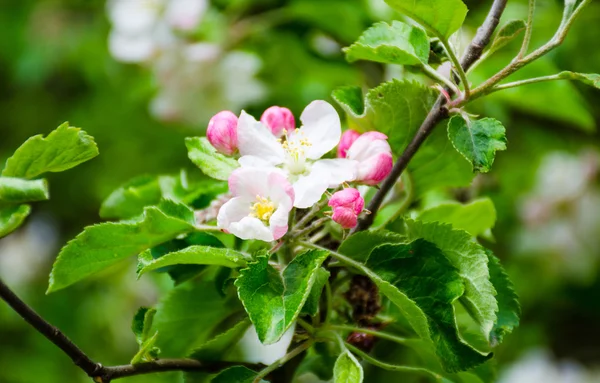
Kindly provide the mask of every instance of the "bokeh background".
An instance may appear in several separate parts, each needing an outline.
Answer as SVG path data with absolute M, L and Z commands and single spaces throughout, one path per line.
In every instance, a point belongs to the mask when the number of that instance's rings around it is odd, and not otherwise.
M 341 85 L 375 86 L 386 79 L 408 75 L 394 67 L 368 63 L 346 64 L 340 49 L 354 41 L 364 29 L 376 21 L 399 18 L 380 0 L 206 0 L 164 13 L 140 8 L 141 0 L 100 1 L 96 0 L 3 0 L 0 9 L 0 164 L 30 135 L 47 133 L 66 120 L 95 136 L 102 155 L 70 171 L 49 176 L 52 200 L 37 204 L 26 226 L 0 242 L 0 276 L 39 312 L 66 333 L 91 356 L 106 365 L 127 363 L 137 348 L 130 326 L 132 315 L 139 305 L 153 305 L 169 282 L 157 276 L 135 280 L 133 261 L 54 295 L 44 296 L 50 267 L 61 246 L 85 226 L 100 221 L 98 210 L 103 199 L 116 187 L 138 174 L 173 174 L 184 168 L 197 173 L 188 161 L 183 137 L 202 133 L 211 115 L 222 109 L 245 109 L 258 117 L 265 108 L 274 104 L 288 107 L 298 114 L 313 99 L 330 99 L 330 91 Z M 516 286 L 523 309 L 522 324 L 496 352 L 501 383 L 550 382 L 588 383 L 600 381 L 600 207 L 598 133 L 600 91 L 566 82 L 536 84 L 497 94 L 473 104 L 472 111 L 501 120 L 507 128 L 509 150 L 498 154 L 492 173 L 477 178 L 471 188 L 454 191 L 460 201 L 488 195 L 495 202 L 498 218 L 492 241 L 485 242 L 502 260 Z M 4 304 L 0 304 L 0 383 L 30 383 L 89 382 L 87 378 L 62 353 L 29 327 Z M 526 68 L 520 76 L 553 74 L 561 70 L 600 73 L 600 3 L 592 2 L 573 28 L 564 45 L 544 59 Z M 538 0 L 532 45 L 539 45 L 549 38 L 560 21 L 562 0 Z M 461 48 L 468 41 L 492 1 L 465 1 L 470 9 L 467 24 L 452 43 Z M 476 69 L 472 77 L 476 82 L 508 62 L 518 47 L 510 46 Z M 503 20 L 526 18 L 526 1 L 510 1 Z M 123 382 L 178 382 L 177 373 L 131 378 Z M 382 373 L 381 380 L 406 377 Z

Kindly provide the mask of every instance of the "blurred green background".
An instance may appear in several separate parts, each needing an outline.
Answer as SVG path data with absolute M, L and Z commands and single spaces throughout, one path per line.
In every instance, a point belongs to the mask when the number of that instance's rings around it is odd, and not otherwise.
M 157 277 L 135 280 L 133 262 L 58 293 L 45 297 L 49 269 L 61 246 L 88 225 L 99 221 L 100 202 L 116 187 L 136 175 L 174 173 L 184 168 L 197 172 L 188 161 L 183 137 L 202 133 L 211 115 L 221 109 L 246 109 L 258 117 L 263 109 L 274 104 L 289 107 L 297 115 L 312 99 L 330 99 L 330 91 L 342 85 L 374 86 L 386 79 L 403 74 L 396 68 L 370 63 L 346 64 L 340 49 L 354 41 L 372 22 L 397 18 L 381 0 L 213 0 L 196 28 L 179 40 L 210 43 L 223 51 L 240 53 L 233 56 L 222 55 L 213 62 L 170 68 L 188 77 L 165 76 L 160 62 L 124 63 L 113 58 L 108 47 L 111 24 L 105 1 L 77 0 L 6 0 L 0 4 L 0 157 L 2 163 L 28 136 L 47 133 L 66 120 L 95 136 L 102 155 L 68 172 L 49 175 L 52 200 L 37 204 L 27 226 L 0 242 L 0 274 L 27 302 L 66 333 L 93 358 L 106 365 L 127 363 L 138 347 L 129 329 L 132 316 L 139 305 L 152 305 L 169 283 Z M 600 91 L 575 84 L 557 81 L 515 89 L 478 101 L 471 111 L 500 119 L 507 128 L 509 150 L 498 155 L 492 173 L 477 177 L 472 187 L 454 192 L 461 202 L 479 196 L 490 196 L 496 204 L 498 219 L 490 246 L 503 261 L 520 295 L 523 308 L 522 324 L 497 351 L 501 382 L 600 382 L 600 318 L 600 191 L 597 184 L 600 161 L 596 126 L 600 118 Z M 29 327 L 4 304 L 0 304 L 0 383 L 85 382 L 89 381 L 62 353 Z M 565 70 L 600 73 L 600 3 L 593 2 L 574 26 L 564 45 L 517 76 L 539 76 Z M 561 19 L 562 0 L 539 0 L 532 43 L 537 46 L 550 37 Z M 491 1 L 465 1 L 470 9 L 467 25 L 452 43 L 462 48 L 484 16 Z M 476 69 L 471 77 L 476 83 L 508 62 L 518 47 L 510 46 Z M 503 20 L 526 18 L 526 1 L 510 1 Z M 178 382 L 177 373 L 131 378 L 123 382 Z M 160 108 L 167 93 L 178 110 Z M 393 379 L 389 373 L 380 372 L 381 378 Z

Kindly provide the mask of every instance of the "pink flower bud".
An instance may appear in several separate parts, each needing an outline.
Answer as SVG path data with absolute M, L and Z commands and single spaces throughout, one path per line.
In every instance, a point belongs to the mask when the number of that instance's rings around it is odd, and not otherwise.
M 238 119 L 236 115 L 229 111 L 221 111 L 212 117 L 208 124 L 207 133 L 207 138 L 213 147 L 218 151 L 226 155 L 232 155 L 237 149 L 238 140 L 237 139 L 237 129 Z
M 391 148 L 387 140 L 387 136 L 379 132 L 368 132 L 361 135 L 352 145 L 348 150 L 346 157 L 352 160 L 358 161 L 358 168 L 356 181 L 368 185 L 376 185 L 385 179 L 391 171 L 393 166 L 393 161 Z
M 274 135 L 278 137 L 282 135 L 284 130 L 291 131 L 295 129 L 295 121 L 294 117 L 292 113 L 289 109 L 282 107 L 277 106 L 273 106 L 264 111 L 261 117 L 260 121 L 270 129 Z
M 358 215 L 361 213 L 364 207 L 364 200 L 357 189 L 352 188 L 348 188 L 337 192 L 330 198 L 328 205 L 333 208 L 333 212 L 332 219 L 346 229 L 354 228 L 357 224 Z
M 342 134 L 340 142 L 338 146 L 337 157 L 342 158 L 346 158 L 347 152 L 354 142 L 360 137 L 360 133 L 351 129 L 346 131 Z

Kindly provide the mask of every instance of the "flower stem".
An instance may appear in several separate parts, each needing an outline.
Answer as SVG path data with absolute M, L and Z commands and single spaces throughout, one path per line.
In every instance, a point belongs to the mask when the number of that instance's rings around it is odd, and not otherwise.
M 528 15 L 526 27 L 525 34 L 520 50 L 517 56 L 518 60 L 519 59 L 526 55 L 530 43 L 532 32 L 534 12 L 535 12 L 536 0 L 529 0 Z
M 425 368 L 419 367 L 408 366 L 396 365 L 391 364 L 380 361 L 371 356 L 354 346 L 346 342 L 345 345 L 348 349 L 362 358 L 367 362 L 386 370 L 404 372 L 418 373 L 422 373 L 428 375 L 432 377 L 438 381 L 443 381 L 443 377 L 436 373 Z
M 327 328 L 334 330 L 349 331 L 367 334 L 372 335 L 377 337 L 395 342 L 400 344 L 404 344 L 408 341 L 413 340 L 410 339 L 399 337 L 395 335 L 370 329 L 357 327 L 353 326 L 343 325 L 328 325 Z
M 446 37 L 440 36 L 440 41 L 444 47 L 447 53 L 449 58 L 453 65 L 453 67 L 456 71 L 463 85 L 464 89 L 464 98 L 468 100 L 470 93 L 470 88 L 468 80 L 465 72 L 460 62 L 449 43 Z

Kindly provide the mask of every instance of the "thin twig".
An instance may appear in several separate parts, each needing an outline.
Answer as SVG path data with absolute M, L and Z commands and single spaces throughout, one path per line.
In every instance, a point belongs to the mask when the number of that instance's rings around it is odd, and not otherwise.
M 439 96 L 436 102 L 414 137 L 405 150 L 396 162 L 390 174 L 381 185 L 378 191 L 370 202 L 368 208 L 373 213 L 362 218 L 351 233 L 369 228 L 373 223 L 375 217 L 385 197 L 395 184 L 400 176 L 425 140 L 431 133 L 437 124 L 448 116 L 448 111 L 444 104 L 446 100 L 443 96 Z M 508 0 L 494 0 L 491 8 L 484 22 L 473 39 L 461 61 L 462 70 L 466 72 L 481 55 L 485 47 L 489 42 L 491 37 L 499 22 Z
M 35 329 L 64 352 L 75 364 L 96 382 L 101 383 L 107 383 L 117 379 L 137 375 L 170 371 L 193 371 L 214 372 L 237 365 L 245 365 L 251 368 L 260 368 L 261 365 L 230 362 L 213 362 L 207 363 L 193 359 L 162 359 L 133 365 L 111 366 L 106 367 L 95 362 L 68 338 L 65 334 L 45 320 L 23 301 L 0 279 L 0 298 L 6 302 L 10 307 Z
M 536 3 L 536 0 L 529 0 L 528 11 L 528 15 L 526 27 L 525 34 L 520 50 L 517 56 L 518 60 L 525 56 L 529 47 L 530 42 L 533 29 L 533 20 Z
M 411 341 L 415 339 L 410 339 L 399 337 L 395 335 L 379 331 L 367 329 L 368 328 L 362 328 L 353 326 L 341 325 L 329 325 L 326 327 L 336 330 L 349 331 L 367 334 L 377 337 L 395 342 L 399 344 L 404 344 L 408 341 Z
M 256 377 L 253 381 L 253 383 L 259 383 L 261 380 L 272 372 L 281 367 L 286 363 L 308 349 L 313 343 L 313 341 L 309 340 L 294 349 L 281 358 L 258 373 Z

